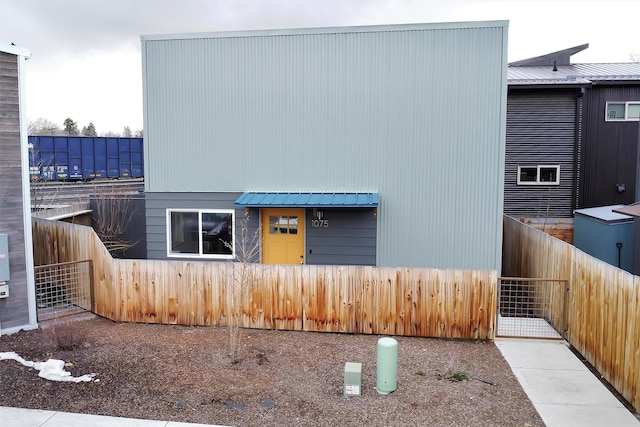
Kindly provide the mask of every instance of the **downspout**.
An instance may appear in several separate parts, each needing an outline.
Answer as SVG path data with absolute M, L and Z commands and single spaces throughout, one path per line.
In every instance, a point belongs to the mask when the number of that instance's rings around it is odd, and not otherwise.
M 573 195 L 573 205 L 571 210 L 572 212 L 580 206 L 581 186 L 581 176 L 582 172 L 581 168 L 582 164 L 581 158 L 582 154 L 583 132 L 582 124 L 583 118 L 583 99 L 585 92 L 585 87 L 581 87 L 580 90 L 575 99 L 576 104 L 575 107 L 575 119 L 576 121 L 574 130 L 575 134 L 574 139 L 574 172 Z
M 640 218 L 634 218 L 634 244 L 632 247 L 632 260 L 633 260 L 631 268 L 634 275 L 640 275 Z M 638 121 L 638 128 L 636 146 L 637 153 L 636 162 L 636 171 L 635 194 L 634 202 L 637 204 L 640 200 L 640 121 Z

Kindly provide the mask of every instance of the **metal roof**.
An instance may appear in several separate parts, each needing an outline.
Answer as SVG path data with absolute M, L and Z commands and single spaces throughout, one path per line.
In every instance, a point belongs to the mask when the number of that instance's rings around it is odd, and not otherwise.
M 377 193 L 301 193 L 279 192 L 244 192 L 235 202 L 235 206 L 258 207 L 377 207 L 379 198 Z
M 535 57 L 509 63 L 510 66 L 540 66 L 551 65 L 549 66 L 568 65 L 572 64 L 570 60 L 571 56 L 588 48 L 589 43 L 577 46 Z
M 574 211 L 575 214 L 581 215 L 589 217 L 605 222 L 610 223 L 623 222 L 627 222 L 632 219 L 632 216 L 620 213 L 620 209 L 624 207 L 624 205 L 614 205 L 610 206 L 604 206 L 591 208 L 579 209 Z
M 291 36 L 325 34 L 367 33 L 376 32 L 394 32 L 398 31 L 433 30 L 449 30 L 470 29 L 492 27 L 508 27 L 508 20 L 494 20 L 492 21 L 472 21 L 450 22 L 422 23 L 395 24 L 387 25 L 350 26 L 334 27 L 318 27 L 302 28 L 280 29 L 268 29 L 212 32 L 165 34 L 151 34 L 141 35 L 141 41 L 166 40 L 204 39 L 213 38 L 232 38 L 257 36 L 261 37 L 280 36 Z
M 553 66 L 508 66 L 508 85 L 533 85 L 537 84 L 554 85 L 583 85 L 596 83 L 613 82 L 629 82 L 640 81 L 640 62 L 636 63 L 585 64 L 576 64 L 559 66 L 555 67 L 555 72 Z
M 616 213 L 627 215 L 632 217 L 639 218 L 640 216 L 640 204 L 633 204 L 631 205 L 626 205 L 619 208 L 614 208 L 612 211 Z
M 31 54 L 29 50 L 16 46 L 13 44 L 8 44 L 0 43 L 0 52 L 11 54 L 18 56 L 22 56 L 27 58 L 31 56 Z
M 571 64 L 570 57 L 588 48 L 588 43 L 578 46 L 523 60 L 514 62 L 508 64 L 508 85 L 513 86 L 561 85 L 580 86 L 602 83 L 623 82 L 640 82 L 640 62 L 628 63 L 595 63 Z

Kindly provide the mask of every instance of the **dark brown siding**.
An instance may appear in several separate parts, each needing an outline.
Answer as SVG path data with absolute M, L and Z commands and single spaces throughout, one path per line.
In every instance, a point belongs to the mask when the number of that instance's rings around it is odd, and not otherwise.
M 593 87 L 585 93 L 585 108 L 583 124 L 583 143 L 581 157 L 580 195 L 578 200 L 579 208 L 583 208 L 619 204 L 629 204 L 635 202 L 636 163 L 637 159 L 638 133 L 638 121 L 614 122 L 605 122 L 606 101 L 640 101 L 640 89 L 639 85 L 629 86 L 618 86 L 602 85 Z M 622 193 L 618 193 L 616 184 L 625 184 L 626 190 Z
M 10 265 L 9 298 L 0 299 L 0 321 L 2 330 L 29 324 L 24 228 L 20 136 L 19 101 L 18 66 L 18 58 L 14 55 L 0 52 L 0 233 L 8 234 Z

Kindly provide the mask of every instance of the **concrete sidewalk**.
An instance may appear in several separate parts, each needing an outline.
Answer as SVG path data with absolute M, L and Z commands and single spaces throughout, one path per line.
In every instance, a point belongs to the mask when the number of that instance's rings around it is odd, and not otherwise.
M 609 426 L 624 427 L 640 427 L 640 422 L 571 351 L 565 341 L 555 340 L 543 340 L 508 338 L 498 338 L 494 341 L 545 423 L 547 427 L 561 427 L 570 426 L 593 427 Z
M 8 427 L 122 427 L 211 427 L 214 425 L 176 422 L 158 421 L 126 418 L 72 413 L 43 410 L 6 407 L 0 407 L 0 425 Z

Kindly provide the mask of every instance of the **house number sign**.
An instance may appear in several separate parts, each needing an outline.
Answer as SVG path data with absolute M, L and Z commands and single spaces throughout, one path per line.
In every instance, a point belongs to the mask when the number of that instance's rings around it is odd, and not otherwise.
M 311 226 L 314 228 L 328 228 L 329 226 L 329 220 L 323 218 L 323 211 L 319 210 L 318 211 L 314 211 L 314 217 L 311 221 Z
M 327 219 L 312 219 L 311 224 L 313 228 L 328 228 L 329 226 L 329 220 Z

